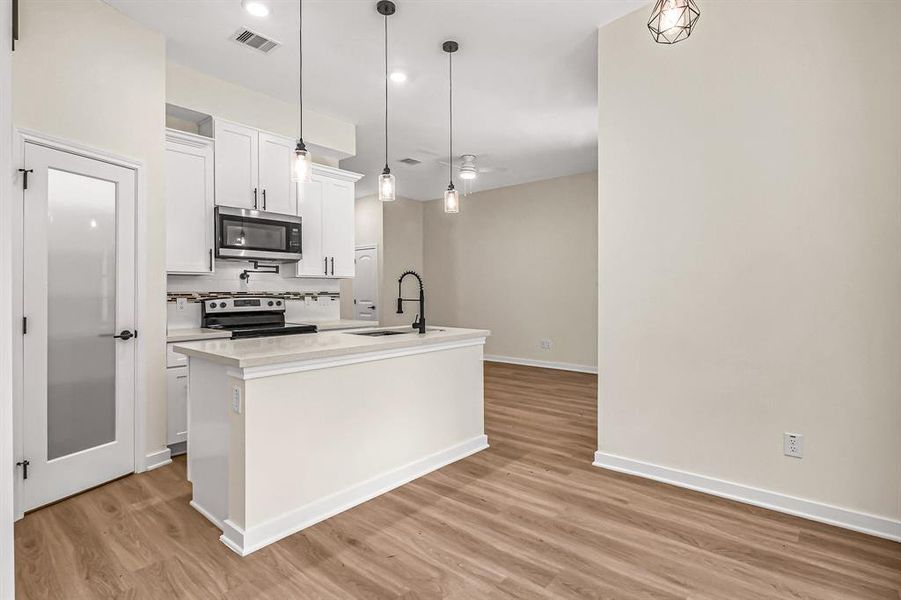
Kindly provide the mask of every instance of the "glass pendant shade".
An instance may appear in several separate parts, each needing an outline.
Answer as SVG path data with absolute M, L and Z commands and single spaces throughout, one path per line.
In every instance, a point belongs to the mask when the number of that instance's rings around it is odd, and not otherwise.
M 450 184 L 444 194 L 444 213 L 459 213 L 460 204 L 459 201 L 459 192 Z
M 386 202 L 394 201 L 396 198 L 395 176 L 386 169 L 379 177 L 379 183 L 378 187 L 379 201 Z
M 310 152 L 299 143 L 294 153 L 292 168 L 292 182 L 308 183 L 312 181 L 312 158 Z
M 695 0 L 657 0 L 648 23 L 648 27 L 655 41 L 664 44 L 673 44 L 688 38 L 701 15 Z

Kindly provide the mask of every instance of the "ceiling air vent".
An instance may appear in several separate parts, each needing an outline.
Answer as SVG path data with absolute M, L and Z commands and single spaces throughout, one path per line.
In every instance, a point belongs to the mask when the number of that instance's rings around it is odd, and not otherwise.
M 268 53 L 280 46 L 279 42 L 267 38 L 251 30 L 245 28 L 241 28 L 230 38 L 241 44 L 264 53 Z
M 420 162 L 423 162 L 419 160 L 414 158 L 409 157 L 407 158 L 401 159 L 397 162 L 403 163 L 407 165 L 414 166 L 422 163 Z

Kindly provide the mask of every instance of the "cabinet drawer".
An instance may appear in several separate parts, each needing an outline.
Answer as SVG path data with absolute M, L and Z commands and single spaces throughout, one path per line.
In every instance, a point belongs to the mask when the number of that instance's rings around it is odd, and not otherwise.
M 176 353 L 172 350 L 174 344 L 167 344 L 166 363 L 167 368 L 183 366 L 187 366 L 187 356 Z

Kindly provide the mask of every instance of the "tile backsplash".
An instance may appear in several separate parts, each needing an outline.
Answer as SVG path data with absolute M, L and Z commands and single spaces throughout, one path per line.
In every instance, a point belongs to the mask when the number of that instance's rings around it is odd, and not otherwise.
M 201 317 L 200 300 L 214 296 L 250 295 L 277 296 L 286 298 L 286 320 L 290 322 L 316 322 L 336 320 L 340 319 L 340 281 L 332 279 L 311 279 L 294 277 L 295 264 L 282 265 L 280 274 L 250 273 L 250 281 L 242 281 L 239 276 L 244 269 L 252 270 L 252 264 L 243 262 L 216 260 L 216 273 L 209 275 L 168 275 L 167 280 L 168 301 L 167 306 L 168 329 L 200 327 Z M 186 302 L 178 303 L 177 298 L 184 298 Z

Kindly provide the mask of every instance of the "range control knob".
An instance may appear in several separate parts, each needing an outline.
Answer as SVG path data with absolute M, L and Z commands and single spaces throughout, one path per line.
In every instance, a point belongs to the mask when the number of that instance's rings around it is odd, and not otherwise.
M 226 307 L 226 303 L 224 302 L 220 302 L 219 305 L 219 307 L 224 309 Z
M 278 300 L 280 301 L 277 301 L 276 304 L 277 306 L 281 306 L 282 305 L 282 301 Z
M 215 309 L 216 305 L 216 303 L 215 302 L 211 302 L 208 304 L 208 308 L 211 309 Z
M 268 306 L 273 306 L 274 302 L 270 300 L 269 302 L 268 300 Z

